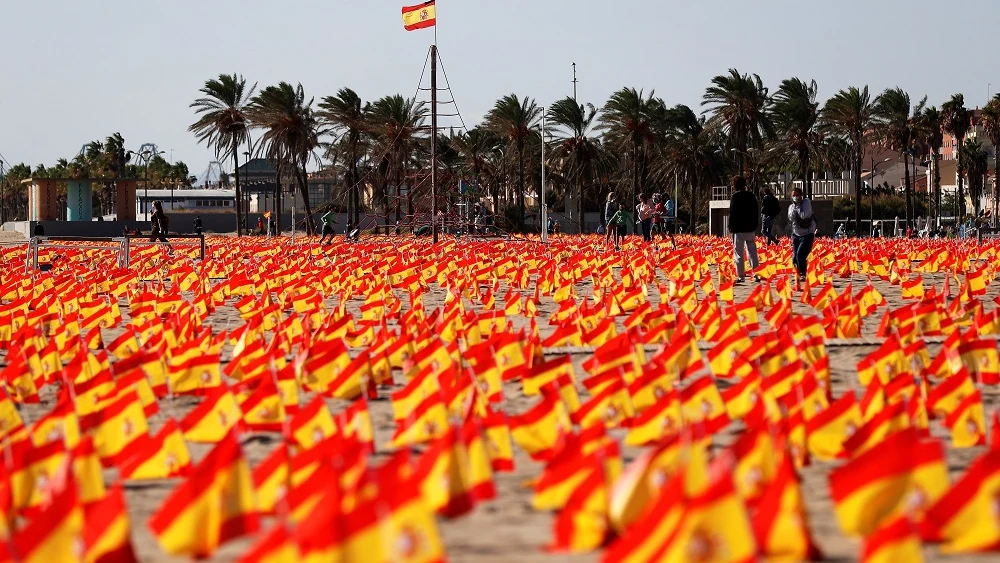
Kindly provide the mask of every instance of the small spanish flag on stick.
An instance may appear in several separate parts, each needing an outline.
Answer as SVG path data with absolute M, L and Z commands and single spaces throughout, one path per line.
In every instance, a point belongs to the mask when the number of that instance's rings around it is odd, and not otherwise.
M 436 22 L 435 1 L 431 0 L 423 3 L 411 6 L 402 7 L 402 16 L 404 27 L 407 31 L 411 31 L 424 28 L 435 26 Z

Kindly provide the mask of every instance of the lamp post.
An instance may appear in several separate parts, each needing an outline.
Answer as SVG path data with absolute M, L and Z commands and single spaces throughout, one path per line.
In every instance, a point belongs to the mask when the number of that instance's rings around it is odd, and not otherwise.
M 546 122 L 546 110 L 543 106 L 541 113 L 542 114 L 541 127 L 541 172 L 540 203 L 541 235 L 541 243 L 547 243 L 547 211 L 545 183 L 545 144 Z
M 126 151 L 125 159 L 126 163 L 132 156 L 137 156 L 144 161 L 144 220 L 148 222 L 149 209 L 148 186 L 148 168 L 151 158 L 164 154 L 164 151 L 155 152 L 148 150 L 138 153 L 130 150 Z M 173 194 L 173 190 L 171 190 L 171 204 L 172 206 Z

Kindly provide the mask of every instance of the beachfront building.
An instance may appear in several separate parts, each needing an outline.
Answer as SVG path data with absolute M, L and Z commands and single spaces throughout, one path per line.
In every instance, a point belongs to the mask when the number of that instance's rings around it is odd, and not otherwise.
M 140 183 L 136 198 L 138 217 L 144 217 L 147 213 L 151 213 L 153 202 L 160 201 L 165 211 L 179 211 L 205 213 L 224 213 L 235 212 L 235 189 L 155 189 L 143 190 Z

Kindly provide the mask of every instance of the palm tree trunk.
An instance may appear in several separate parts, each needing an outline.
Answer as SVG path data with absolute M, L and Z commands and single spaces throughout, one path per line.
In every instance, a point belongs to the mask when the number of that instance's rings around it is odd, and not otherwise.
M 401 192 L 401 164 L 397 162 L 395 167 L 395 187 L 394 191 L 395 195 L 394 206 L 395 219 L 398 223 L 401 219 L 401 210 L 400 206 Z
M 523 153 L 524 147 L 524 139 L 519 135 L 517 141 L 518 163 L 518 193 L 519 223 L 518 228 L 522 230 L 525 228 L 526 207 L 525 204 L 524 169 L 524 157 Z M 540 201 L 541 195 L 539 191 L 539 204 L 542 205 L 545 203 Z
M 904 190 L 906 202 L 906 228 L 910 229 L 912 225 L 913 213 L 912 193 L 909 161 L 910 159 L 908 152 L 904 152 Z
M 860 237 L 861 213 L 861 157 L 861 151 L 860 142 L 855 144 L 854 157 L 854 180 L 856 197 L 855 200 L 855 237 Z
M 238 147 L 234 145 L 232 152 L 233 152 L 235 187 L 235 198 L 237 221 L 237 235 L 238 237 L 242 236 L 242 219 L 243 215 L 242 210 L 242 195 L 240 183 L 238 156 Z
M 352 205 L 353 209 L 353 226 L 358 229 L 360 220 L 360 186 L 358 185 L 357 164 L 357 142 L 352 139 L 351 146 L 351 163 L 349 168 L 350 172 L 351 192 L 349 197 L 353 199 Z
M 275 160 L 275 206 L 277 211 L 276 218 L 276 234 L 281 232 L 282 228 L 283 198 L 283 193 L 281 181 L 281 160 Z
M 696 199 L 699 180 L 699 174 L 695 171 L 693 180 L 691 186 L 691 197 L 689 234 L 694 234 L 694 226 L 696 223 L 697 208 L 696 203 Z M 677 205 L 675 201 L 675 210 Z
M 302 196 L 305 213 L 305 219 L 306 233 L 310 236 L 314 234 L 311 205 L 309 199 L 309 194 L 308 179 L 304 159 L 302 161 L 300 170 L 298 170 L 300 192 Z
M 939 222 L 942 212 L 942 196 L 940 170 L 940 158 L 939 149 L 935 148 L 932 155 L 933 166 L 934 168 L 933 177 L 935 196 L 935 204 L 936 216 Z
M 964 170 L 963 145 L 964 139 L 959 138 L 958 141 L 957 186 L 958 208 L 958 221 L 963 221 L 965 214 L 964 187 Z
M 637 200 L 639 181 L 639 168 L 638 155 L 639 151 L 638 142 L 633 139 L 632 185 L 630 205 L 630 212 L 634 214 L 637 204 Z M 635 232 L 635 217 L 633 214 L 633 221 L 629 228 Z

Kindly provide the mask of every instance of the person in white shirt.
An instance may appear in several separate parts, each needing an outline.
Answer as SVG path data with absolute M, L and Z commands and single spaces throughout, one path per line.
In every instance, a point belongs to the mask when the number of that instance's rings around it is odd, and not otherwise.
M 788 211 L 789 222 L 792 227 L 793 263 L 798 273 L 798 282 L 802 284 L 806 280 L 808 258 L 814 242 L 817 225 L 812 209 L 810 200 L 803 197 L 802 189 L 796 188 L 792 190 L 792 203 Z

